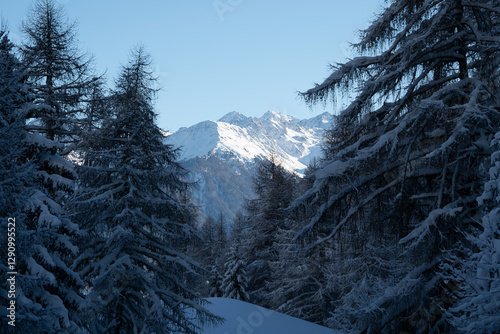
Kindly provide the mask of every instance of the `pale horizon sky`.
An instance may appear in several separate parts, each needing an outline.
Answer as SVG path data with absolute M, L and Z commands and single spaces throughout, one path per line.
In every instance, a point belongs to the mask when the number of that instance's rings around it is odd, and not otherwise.
M 313 117 L 325 111 L 334 112 L 332 105 L 314 107 L 312 111 L 296 93 L 307 90 L 330 74 L 329 64 L 345 61 L 350 56 L 349 43 L 357 40 L 358 30 L 366 27 L 382 7 L 383 0 L 353 0 L 349 1 L 315 0 L 304 1 L 224 0 L 198 0 L 184 1 L 162 0 L 59 0 L 64 6 L 67 17 L 78 22 L 78 47 L 93 56 L 97 72 L 105 72 L 111 86 L 121 64 L 126 64 L 132 47 L 142 43 L 154 59 L 154 68 L 160 80 L 161 89 L 156 105 L 159 126 L 169 132 L 206 120 L 216 120 L 231 111 L 236 111 L 248 116 L 259 117 L 270 109 L 301 119 Z M 9 24 L 11 39 L 15 42 L 22 40 L 19 28 L 33 1 L 29 0 L 18 0 L 5 2 L 0 9 L 0 17 Z

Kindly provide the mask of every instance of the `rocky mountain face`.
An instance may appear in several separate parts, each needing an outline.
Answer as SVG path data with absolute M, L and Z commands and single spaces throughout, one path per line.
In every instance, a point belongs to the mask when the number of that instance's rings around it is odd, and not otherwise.
M 327 112 L 309 119 L 300 120 L 274 111 L 268 111 L 260 118 L 248 117 L 236 112 L 228 113 L 217 121 L 205 121 L 186 128 L 182 128 L 166 137 L 166 142 L 181 148 L 180 162 L 191 174 L 191 180 L 196 182 L 192 198 L 200 208 L 201 219 L 210 216 L 217 218 L 221 213 L 229 222 L 236 212 L 243 209 L 245 200 L 253 197 L 252 180 L 256 164 L 261 159 L 265 159 L 273 152 L 279 159 L 284 167 L 301 175 L 314 157 L 319 157 L 323 132 L 333 124 L 333 116 Z

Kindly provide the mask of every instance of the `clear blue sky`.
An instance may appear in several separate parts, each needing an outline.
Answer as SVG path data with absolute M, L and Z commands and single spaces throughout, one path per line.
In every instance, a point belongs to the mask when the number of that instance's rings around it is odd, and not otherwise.
M 107 71 L 107 78 L 111 84 L 120 65 L 126 63 L 132 46 L 142 43 L 152 55 L 162 88 L 156 106 L 159 115 L 158 122 L 163 129 L 172 131 L 207 119 L 216 120 L 231 111 L 237 111 L 249 116 L 260 116 L 268 110 L 275 110 L 299 118 L 309 118 L 325 111 L 322 105 L 311 110 L 297 95 L 297 91 L 305 91 L 329 75 L 328 63 L 344 62 L 350 55 L 348 43 L 357 40 L 357 30 L 366 27 L 381 8 L 381 0 L 272 0 L 59 0 L 64 5 L 68 18 L 78 21 L 79 48 L 94 56 L 97 71 Z M 8 21 L 12 40 L 20 41 L 19 26 L 31 5 L 31 0 L 2 1 L 0 16 Z M 334 112 L 332 105 L 325 109 Z

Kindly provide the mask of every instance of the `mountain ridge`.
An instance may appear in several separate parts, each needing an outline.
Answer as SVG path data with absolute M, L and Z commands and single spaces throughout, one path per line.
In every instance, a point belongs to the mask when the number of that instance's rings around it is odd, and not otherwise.
M 268 111 L 260 117 L 249 117 L 234 111 L 224 115 L 220 119 L 203 121 L 188 127 L 184 127 L 166 137 L 166 143 L 180 148 L 179 162 L 191 173 L 191 181 L 198 182 L 198 187 L 193 192 L 192 196 L 194 201 L 200 208 L 202 219 L 208 216 L 216 217 L 221 214 L 229 220 L 241 209 L 246 200 L 253 197 L 252 180 L 257 162 L 268 157 L 272 151 L 286 169 L 301 176 L 312 159 L 320 156 L 322 139 L 325 130 L 333 124 L 334 116 L 326 112 L 308 119 L 301 120 L 275 111 Z

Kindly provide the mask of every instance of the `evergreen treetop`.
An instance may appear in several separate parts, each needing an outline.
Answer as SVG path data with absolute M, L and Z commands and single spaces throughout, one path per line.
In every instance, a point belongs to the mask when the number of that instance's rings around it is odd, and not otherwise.
M 88 93 L 92 82 L 91 60 L 84 54 L 80 53 L 77 47 L 76 30 L 76 23 L 68 21 L 65 17 L 62 7 L 54 0 L 38 0 L 34 4 L 28 17 L 22 24 L 22 31 L 27 39 L 21 49 L 23 61 L 30 69 L 28 78 L 35 95 L 34 106 L 30 111 L 30 118 L 35 118 L 39 121 L 30 125 L 30 129 L 43 133 L 49 140 L 58 140 L 64 142 L 73 141 L 78 131 L 79 117 L 83 111 L 84 107 L 83 101 Z

